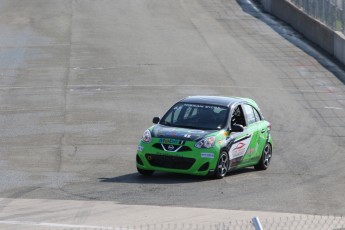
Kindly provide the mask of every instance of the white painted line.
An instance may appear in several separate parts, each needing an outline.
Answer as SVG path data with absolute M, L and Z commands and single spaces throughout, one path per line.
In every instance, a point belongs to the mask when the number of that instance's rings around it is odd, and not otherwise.
M 0 90 L 18 89 L 50 89 L 55 88 L 60 89 L 63 87 L 55 86 L 0 86 Z
M 325 109 L 329 109 L 342 110 L 344 108 L 336 107 L 324 107 Z
M 93 88 L 121 88 L 134 87 L 151 88 L 149 87 L 156 88 L 167 88 L 165 87 L 172 88 L 193 88 L 197 87 L 204 88 L 229 88 L 248 89 L 252 89 L 269 90 L 288 91 L 306 93 L 330 93 L 330 91 L 328 90 L 303 90 L 284 88 L 278 88 L 251 86 L 247 86 L 225 85 L 171 85 L 146 84 L 148 85 L 69 85 L 66 87 L 70 89 L 70 90 L 74 88 L 75 89 L 82 88 L 80 89 Z
M 115 230 L 132 230 L 134 229 L 124 228 L 115 228 L 102 226 L 86 225 L 80 225 L 68 224 L 52 223 L 44 222 L 24 221 L 18 221 L 4 220 L 0 220 L 0 224 L 11 225 L 33 226 L 40 227 L 48 227 L 67 228 L 77 228 L 92 229 L 96 229 Z
M 121 88 L 134 87 L 151 88 L 149 87 L 156 88 L 193 88 L 197 87 L 204 88 L 228 88 L 249 89 L 270 90 L 285 91 L 289 92 L 312 93 L 334 93 L 329 90 L 303 90 L 284 88 L 272 88 L 252 86 L 247 86 L 225 85 L 171 85 L 161 85 L 152 84 L 148 85 L 67 85 L 67 87 L 71 92 L 79 88 L 83 89 L 92 88 L 96 88 L 97 92 L 101 90 L 101 87 L 112 88 Z M 0 86 L 0 90 L 24 89 L 57 89 L 64 90 L 66 86 L 7 86 L 9 87 L 4 86 Z

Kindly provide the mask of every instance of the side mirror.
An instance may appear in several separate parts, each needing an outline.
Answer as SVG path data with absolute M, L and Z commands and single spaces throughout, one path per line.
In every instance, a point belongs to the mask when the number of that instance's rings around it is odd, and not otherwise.
M 231 131 L 234 132 L 243 132 L 244 130 L 243 126 L 238 124 L 235 124 L 231 126 Z
M 154 117 L 152 121 L 154 124 L 158 124 L 160 120 L 160 117 Z

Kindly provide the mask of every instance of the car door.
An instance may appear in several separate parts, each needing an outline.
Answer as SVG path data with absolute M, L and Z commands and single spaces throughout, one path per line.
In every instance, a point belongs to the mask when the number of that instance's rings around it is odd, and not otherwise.
M 257 122 L 256 121 L 258 128 L 258 148 L 255 154 L 257 154 L 256 155 L 258 159 L 260 158 L 263 150 L 268 140 L 270 133 L 269 135 L 270 129 L 269 131 L 270 123 L 264 120 L 261 114 L 258 110 L 253 107 L 253 111 Z
M 258 139 L 258 130 L 254 114 L 252 109 L 246 104 L 241 104 L 236 107 L 233 112 L 231 120 L 231 125 L 238 124 L 244 126 L 243 132 L 233 133 L 231 134 L 233 141 L 229 151 L 230 164 L 230 168 L 235 168 L 239 166 L 243 166 L 250 163 L 252 159 L 252 155 L 257 147 Z
M 258 157 L 256 153 L 258 152 L 259 146 L 259 137 L 260 135 L 258 123 L 256 119 L 254 111 L 252 106 L 248 104 L 244 104 L 242 105 L 247 123 L 247 126 L 248 132 L 252 135 L 250 145 L 249 145 L 243 160 L 243 163 L 251 165 L 251 164 L 256 163 Z

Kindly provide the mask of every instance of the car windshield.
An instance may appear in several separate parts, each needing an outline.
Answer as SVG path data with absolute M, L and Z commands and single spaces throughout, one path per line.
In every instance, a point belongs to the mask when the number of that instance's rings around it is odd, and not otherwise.
M 160 122 L 160 124 L 168 126 L 187 128 L 196 129 L 219 130 L 223 128 L 226 124 L 228 112 L 229 111 L 227 107 L 220 106 L 214 105 L 201 104 L 183 103 L 177 103 L 164 115 Z

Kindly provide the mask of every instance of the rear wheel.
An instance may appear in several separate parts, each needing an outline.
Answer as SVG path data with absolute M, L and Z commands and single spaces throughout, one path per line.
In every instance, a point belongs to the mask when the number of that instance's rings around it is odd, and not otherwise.
M 218 161 L 217 166 L 215 170 L 215 178 L 220 179 L 224 177 L 227 174 L 229 166 L 229 157 L 227 152 L 226 151 L 222 151 L 220 154 Z
M 141 174 L 145 176 L 150 176 L 155 172 L 152 170 L 147 170 L 141 169 L 137 167 L 137 171 Z
M 266 143 L 261 157 L 260 160 L 256 166 L 255 164 L 254 168 L 257 170 L 266 170 L 269 166 L 271 161 L 272 155 L 272 148 L 270 144 L 268 143 Z

